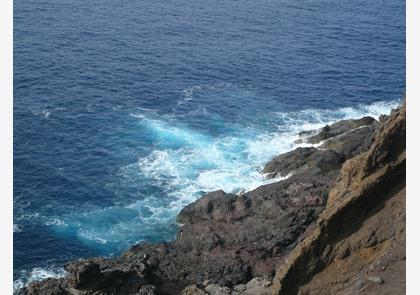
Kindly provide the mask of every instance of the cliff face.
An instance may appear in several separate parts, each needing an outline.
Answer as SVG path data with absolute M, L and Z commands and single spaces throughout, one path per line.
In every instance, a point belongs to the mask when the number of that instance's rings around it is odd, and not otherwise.
M 406 125 L 404 104 L 398 111 L 394 111 L 390 116 L 378 129 L 373 143 L 368 151 L 346 162 L 341 170 L 339 181 L 330 191 L 326 209 L 321 213 L 311 234 L 297 245 L 277 271 L 273 289 L 274 294 L 405 294 L 405 141 Z
M 405 171 L 405 107 L 379 122 L 368 117 L 357 120 L 340 121 L 319 131 L 303 132 L 301 141 L 317 144 L 317 147 L 299 148 L 275 158 L 266 165 L 264 172 L 272 176 L 291 176 L 285 180 L 263 186 L 241 195 L 227 194 L 221 191 L 209 193 L 183 209 L 177 219 L 182 225 L 175 241 L 167 243 L 137 245 L 115 259 L 95 258 L 71 262 L 64 266 L 69 273 L 67 277 L 36 282 L 21 290 L 19 294 L 259 294 L 290 294 L 301 293 L 316 294 L 377 291 L 381 288 L 401 288 L 401 278 L 391 279 L 398 270 L 403 277 L 405 250 L 405 209 L 404 205 Z

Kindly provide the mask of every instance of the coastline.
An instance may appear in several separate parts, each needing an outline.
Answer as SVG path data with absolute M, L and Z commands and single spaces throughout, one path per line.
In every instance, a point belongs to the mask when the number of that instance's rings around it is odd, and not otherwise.
M 229 160 L 232 156 L 237 157 L 236 148 L 223 150 L 223 144 L 236 146 L 236 144 L 244 144 L 248 146 L 234 163 L 226 163 L 201 176 L 197 180 L 191 179 L 184 179 L 190 184 L 188 188 L 178 188 L 170 193 L 175 199 L 174 208 L 161 208 L 167 211 L 165 215 L 172 214 L 172 220 L 186 206 L 196 200 L 200 196 L 191 197 L 190 193 L 186 198 L 186 192 L 197 191 L 213 191 L 221 188 L 228 192 L 240 193 L 232 190 L 231 187 L 246 187 L 248 191 L 277 180 L 273 179 L 261 180 L 263 167 L 272 158 L 280 154 L 288 152 L 299 146 L 303 147 L 316 146 L 312 144 L 293 143 L 299 138 L 298 134 L 304 130 L 317 130 L 327 124 L 332 124 L 337 121 L 345 119 L 360 118 L 364 116 L 371 116 L 378 119 L 380 114 L 387 113 L 399 104 L 398 99 L 389 101 L 382 101 L 366 104 L 358 104 L 351 107 L 342 107 L 335 109 L 306 109 L 289 112 L 273 113 L 273 117 L 276 121 L 277 131 L 272 131 L 251 132 L 257 136 L 248 138 L 247 134 L 243 137 L 232 138 L 228 135 L 217 139 L 218 152 L 226 153 Z M 14 290 L 25 286 L 30 282 L 45 279 L 49 277 L 62 277 L 66 273 L 62 265 L 78 257 L 59 260 L 51 260 L 49 264 L 36 265 L 22 269 L 17 269 L 14 278 Z M 56 217 L 49 218 L 41 214 L 39 222 L 41 226 L 45 225 L 47 230 L 60 237 L 68 231 L 68 227 L 73 225 L 80 215 L 75 212 L 64 218 Z M 165 178 L 172 175 L 167 175 L 166 163 L 161 161 L 153 162 L 153 157 L 141 158 L 142 162 L 148 162 L 154 167 L 159 168 L 157 178 Z M 119 251 L 113 251 L 112 256 L 118 255 L 136 243 L 137 239 L 129 237 L 120 240 L 124 245 Z M 157 122 L 154 117 L 146 114 L 133 116 L 146 120 L 145 124 Z M 173 166 L 184 170 L 185 163 L 172 162 L 178 151 L 168 159 Z M 16 235 L 26 234 L 27 229 L 18 222 Z M 191 158 L 188 154 L 181 154 L 192 160 L 193 167 L 196 153 L 201 154 L 206 151 L 195 151 Z M 241 170 L 240 175 L 236 175 L 236 179 L 232 179 L 232 171 Z M 136 236 L 136 229 L 141 225 L 133 225 L 131 235 Z M 92 257 L 99 256 L 110 257 L 106 254 L 91 254 L 84 257 Z M 95 230 L 90 224 L 84 224 L 86 227 L 84 231 Z M 99 234 L 95 238 L 104 239 L 108 237 Z M 227 174 L 228 179 L 221 178 L 222 182 L 218 181 L 220 177 Z M 189 134 L 195 137 L 201 133 L 194 132 Z M 93 217 L 98 213 L 100 218 L 102 212 L 92 212 Z M 194 130 L 182 129 L 178 131 L 185 132 Z M 240 177 L 248 172 L 251 176 Z M 172 127 L 164 132 L 174 131 Z M 203 186 L 203 182 L 212 184 Z M 149 222 L 159 222 L 158 220 L 150 220 Z M 142 204 L 133 203 L 134 207 Z M 166 220 L 160 221 L 167 225 Z M 175 236 L 175 230 L 170 236 Z M 91 241 L 81 240 L 82 243 Z M 166 121 L 161 119 L 162 124 Z
M 286 178 L 260 186 L 253 190 L 237 195 L 219 191 L 208 193 L 183 209 L 176 219 L 182 226 L 174 242 L 136 245 L 115 259 L 99 258 L 86 259 L 69 263 L 64 266 L 70 275 L 64 278 L 54 278 L 32 283 L 29 287 L 17 291 L 17 294 L 49 294 L 53 289 L 59 293 L 69 288 L 101 294 L 133 294 L 141 290 L 140 294 L 180 294 L 183 289 L 185 294 L 202 294 L 198 290 L 221 288 L 233 294 L 258 290 L 262 294 L 271 288 L 276 268 L 299 243 L 308 236 L 318 217 L 327 205 L 328 195 L 336 183 L 342 166 L 346 161 L 369 150 L 377 131 L 387 120 L 388 116 L 381 116 L 378 121 L 372 118 L 366 117 L 359 119 L 342 120 L 317 130 L 301 133 L 301 143 L 307 143 L 308 147 L 300 147 L 276 157 L 265 165 L 263 174 Z M 197 291 L 189 287 L 192 293 L 185 293 L 185 287 L 196 285 Z M 124 281 L 115 286 L 111 281 Z

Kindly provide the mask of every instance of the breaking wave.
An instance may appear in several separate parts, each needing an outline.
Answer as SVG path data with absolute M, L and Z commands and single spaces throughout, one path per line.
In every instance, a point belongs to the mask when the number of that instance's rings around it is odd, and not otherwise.
M 77 211 L 65 217 L 51 219 L 45 223 L 63 234 L 75 235 L 87 244 L 112 249 L 112 253 L 122 250 L 137 242 L 164 239 L 171 239 L 176 231 L 175 217 L 184 206 L 194 201 L 206 192 L 222 189 L 230 193 L 240 193 L 254 189 L 260 186 L 280 179 L 268 179 L 260 172 L 266 162 L 276 155 L 289 151 L 297 146 L 295 142 L 300 131 L 320 128 L 337 120 L 370 116 L 377 118 L 398 105 L 398 101 L 378 103 L 334 110 L 324 110 L 314 109 L 274 114 L 276 124 L 273 131 L 263 131 L 247 127 L 237 128 L 228 134 L 214 135 L 192 129 L 174 120 L 163 120 L 146 111 L 132 115 L 137 119 L 143 130 L 154 141 L 154 149 L 147 154 L 140 157 L 136 163 L 132 163 L 120 169 L 119 177 L 124 181 L 124 186 L 139 189 L 139 199 L 133 202 L 81 213 Z M 149 185 L 146 191 L 141 189 Z

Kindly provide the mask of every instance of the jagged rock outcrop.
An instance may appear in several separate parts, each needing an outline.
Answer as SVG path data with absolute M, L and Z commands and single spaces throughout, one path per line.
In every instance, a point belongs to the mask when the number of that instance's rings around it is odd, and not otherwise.
M 346 162 L 343 166 L 338 183 L 330 191 L 327 208 L 319 215 L 316 226 L 308 236 L 289 254 L 284 263 L 280 264 L 274 282 L 273 294 L 404 294 L 405 284 L 405 143 L 406 125 L 404 104 L 398 111 L 393 111 L 387 120 L 382 122 L 376 133 L 374 141 L 368 151 Z
M 146 259 L 144 258 L 126 259 L 128 258 L 123 256 L 115 260 L 111 259 L 95 258 L 72 262 L 65 264 L 65 269 L 69 272 L 69 276 L 64 279 L 49 279 L 39 282 L 35 282 L 29 285 L 22 293 L 34 295 L 61 294 L 75 294 L 79 295 L 102 294 L 141 294 L 148 295 L 155 294 L 155 286 L 152 285 L 153 279 L 151 276 L 151 268 Z
M 373 137 L 378 125 L 378 121 L 370 117 L 364 117 L 360 119 L 350 120 L 343 120 L 333 124 L 324 126 L 321 130 L 316 131 L 314 130 L 305 132 L 301 132 L 301 137 L 296 143 L 303 143 L 318 144 L 318 148 L 312 147 L 301 147 L 289 152 L 276 157 L 264 166 L 263 173 L 268 174 L 268 177 L 275 177 L 279 176 L 284 177 L 291 173 L 296 174 L 316 174 L 320 171 L 340 169 L 344 161 L 368 150 L 373 140 Z
M 266 165 L 263 170 L 270 178 L 275 177 L 286 177 L 292 173 L 297 174 L 316 174 L 321 170 L 336 170 L 340 168 L 345 159 L 343 154 L 330 149 L 321 150 L 314 147 L 301 147 L 289 152 L 281 155 L 275 158 Z
M 299 141 L 304 141 L 313 144 L 317 144 L 321 142 L 330 138 L 336 137 L 358 129 L 362 127 L 366 127 L 373 126 L 377 124 L 377 122 L 374 118 L 370 117 L 362 117 L 364 118 L 356 119 L 342 120 L 335 123 L 331 125 L 327 125 L 322 128 L 319 132 L 315 130 L 301 132 L 300 135 L 305 137 Z
M 19 294 L 225 294 L 270 294 L 273 289 L 272 279 L 278 265 L 282 265 L 276 276 L 274 291 L 283 294 L 292 294 L 298 292 L 311 292 L 317 288 L 309 285 L 318 272 L 331 264 L 331 258 L 338 250 L 332 246 L 325 251 L 324 246 L 335 241 L 332 230 L 337 230 L 344 237 L 362 225 L 352 220 L 358 220 L 374 207 L 363 207 L 365 198 L 356 201 L 357 190 L 381 192 L 371 181 L 372 174 L 400 177 L 401 164 L 394 167 L 399 146 L 394 141 L 394 137 L 401 129 L 388 127 L 388 122 L 397 121 L 395 112 L 388 120 L 382 119 L 382 123 L 368 117 L 357 120 L 346 120 L 324 127 L 318 135 L 313 132 L 302 134 L 302 139 L 319 145 L 317 147 L 299 148 L 275 158 L 266 165 L 263 172 L 275 176 L 289 176 L 283 180 L 262 186 L 252 191 L 238 195 L 217 191 L 208 194 L 183 209 L 176 219 L 182 224 L 174 242 L 136 245 L 119 257 L 112 259 L 96 258 L 72 262 L 64 266 L 69 273 L 67 277 L 36 282 L 21 290 Z M 363 242 L 354 244 L 350 241 L 338 251 L 342 257 L 349 257 Z M 370 243 L 379 243 L 390 234 L 376 229 L 374 234 L 369 235 Z M 340 212 L 341 205 L 347 202 L 355 208 L 342 215 L 334 212 L 333 208 Z M 367 150 L 367 153 L 345 163 L 338 185 L 337 181 L 344 161 Z M 378 284 L 379 280 L 372 272 L 370 283 Z M 393 189 L 397 187 L 394 182 L 388 179 L 387 185 Z M 322 236 L 321 226 L 326 226 L 327 234 Z M 393 151 L 384 152 L 388 144 Z M 371 226 L 375 227 L 376 221 L 372 220 Z M 371 163 L 362 167 L 361 162 Z M 317 255 L 322 258 L 319 263 Z M 366 238 L 359 236 L 360 241 Z M 358 181 L 360 185 L 351 183 Z M 325 239 L 324 243 L 317 239 Z M 380 277 L 386 283 L 387 279 Z

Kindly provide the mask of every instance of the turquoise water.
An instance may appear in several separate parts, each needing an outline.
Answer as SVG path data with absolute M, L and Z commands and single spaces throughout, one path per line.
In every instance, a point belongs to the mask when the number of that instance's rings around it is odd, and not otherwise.
M 18 0 L 14 4 L 14 269 L 15 287 L 21 286 L 30 280 L 63 274 L 61 265 L 68 260 L 95 255 L 115 255 L 138 242 L 171 240 L 177 232 L 175 217 L 181 208 L 206 192 L 218 189 L 236 193 L 254 188 L 268 181 L 258 171 L 274 155 L 291 150 L 298 131 L 320 127 L 329 122 L 368 115 L 378 116 L 396 106 L 405 89 L 405 1 L 381 1 L 211 1 L 97 1 L 59 0 L 26 1 Z

